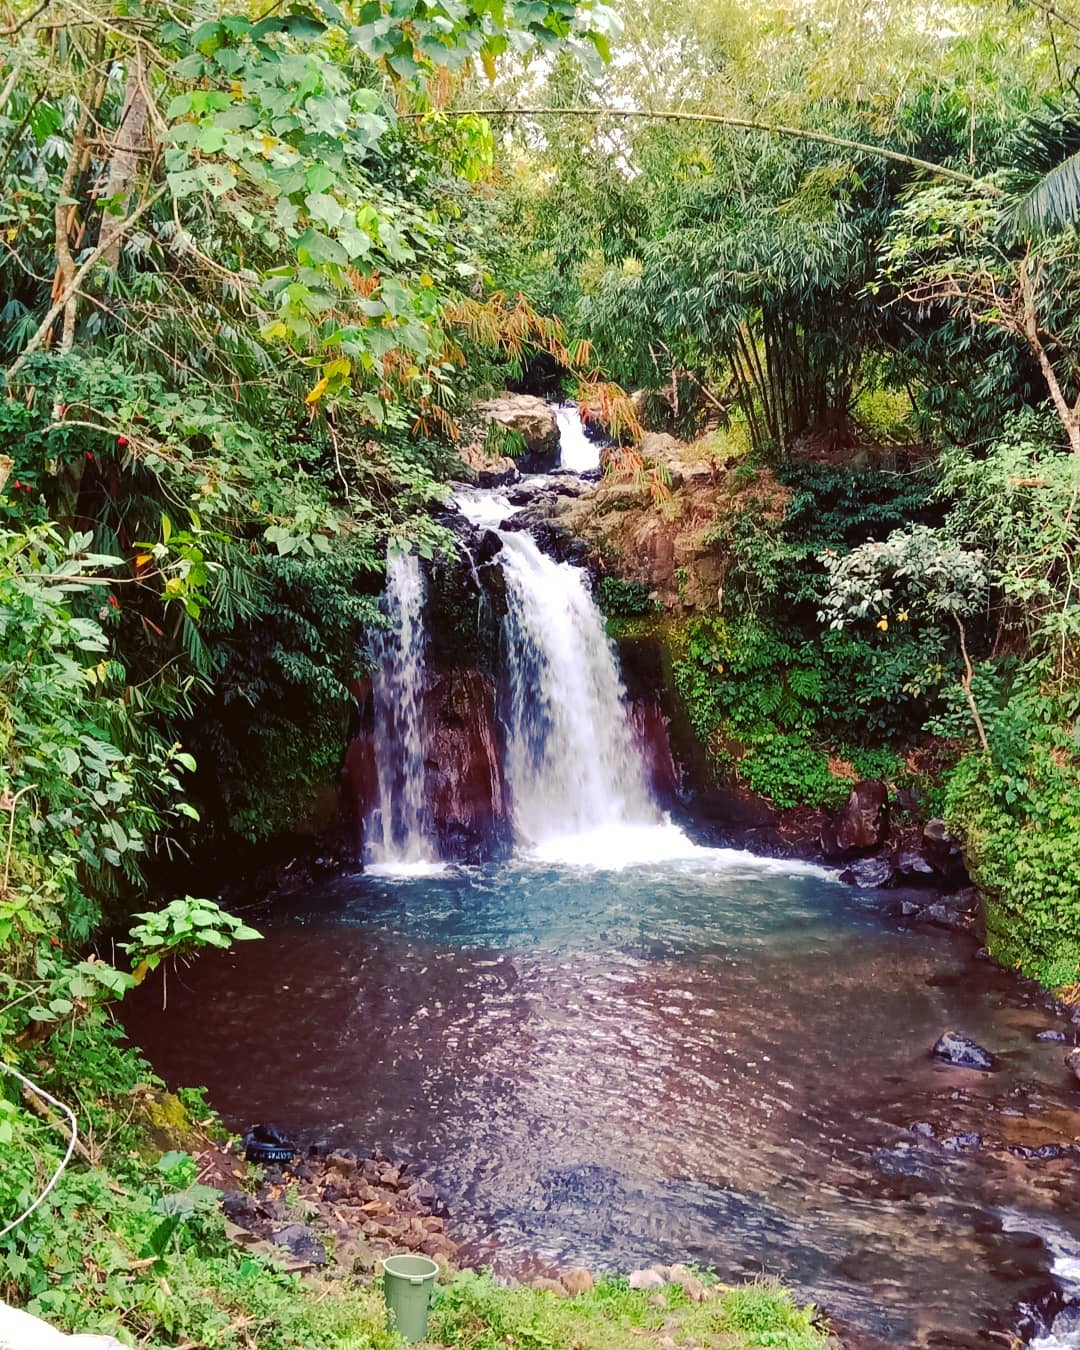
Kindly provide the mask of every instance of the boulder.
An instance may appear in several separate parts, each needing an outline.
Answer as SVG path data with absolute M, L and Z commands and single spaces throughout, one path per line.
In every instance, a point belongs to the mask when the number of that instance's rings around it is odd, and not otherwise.
M 1065 1061 L 1072 1073 L 1075 1079 L 1080 1083 L 1080 1048 L 1076 1048 L 1070 1052 Z
M 669 1281 L 680 1286 L 690 1302 L 704 1302 L 707 1296 L 705 1288 L 700 1279 L 687 1266 L 680 1264 L 675 1264 L 669 1270 Z
M 516 462 L 521 471 L 528 473 L 546 472 L 557 467 L 559 455 L 559 433 L 555 412 L 543 399 L 525 394 L 507 394 L 477 405 L 477 411 L 483 419 L 518 433 L 524 441 L 524 454 L 517 457 Z
M 983 1140 L 980 1134 L 973 1132 L 963 1132 L 943 1138 L 941 1142 L 942 1148 L 950 1152 L 958 1152 L 981 1147 Z
M 1035 1039 L 1040 1042 L 1064 1043 L 1067 1039 L 1066 1033 L 1058 1029 L 1045 1029 L 1038 1032 Z
M 933 1047 L 932 1053 L 933 1057 L 951 1065 L 957 1067 L 986 1071 L 993 1069 L 994 1065 L 993 1057 L 986 1050 L 970 1039 L 950 1030 L 946 1030 Z
M 877 848 L 884 840 L 888 827 L 888 790 L 881 780 L 865 779 L 856 783 L 835 822 L 835 834 L 823 834 L 822 846 L 828 856 L 849 857 Z
M 961 887 L 970 884 L 960 843 L 948 830 L 944 821 L 937 817 L 926 822 L 922 836 L 922 852 L 927 862 L 950 887 Z
M 894 869 L 891 859 L 885 856 L 856 859 L 840 873 L 840 880 L 864 888 L 881 888 L 889 886 L 894 878 Z
M 480 443 L 471 442 L 459 448 L 459 457 L 468 471 L 471 478 L 479 487 L 486 488 L 505 486 L 516 482 L 521 475 L 516 461 L 508 456 L 497 456 L 489 454 Z
M 326 1249 L 313 1230 L 302 1224 L 294 1223 L 277 1230 L 271 1234 L 271 1242 L 277 1247 L 285 1249 L 298 1261 L 311 1266 L 323 1266 L 328 1262 Z
M 561 1282 L 566 1292 L 572 1297 L 592 1290 L 594 1286 L 594 1280 L 592 1275 L 587 1269 L 579 1267 L 564 1272 L 560 1277 Z
M 664 1288 L 665 1278 L 656 1269 L 640 1269 L 631 1273 L 628 1280 L 629 1288 L 639 1290 L 652 1290 Z
M 945 929 L 958 930 L 968 927 L 969 919 L 963 911 L 953 906 L 938 902 L 927 907 L 921 911 L 919 917 L 924 921 Z
M 916 885 L 932 883 L 938 876 L 936 870 L 927 859 L 920 848 L 902 848 L 899 853 L 896 864 L 897 875 L 906 882 Z
M 341 1149 L 330 1153 L 326 1160 L 327 1169 L 343 1176 L 352 1176 L 356 1174 L 359 1165 L 355 1154 L 351 1150 Z
M 531 1286 L 534 1290 L 551 1293 L 561 1298 L 569 1297 L 567 1291 L 562 1284 L 555 1280 L 548 1277 L 537 1277 L 531 1281 Z
M 259 1204 L 253 1195 L 248 1192 L 236 1191 L 227 1191 L 222 1193 L 220 1204 L 225 1217 L 237 1227 L 252 1231 L 257 1228 L 262 1217 Z

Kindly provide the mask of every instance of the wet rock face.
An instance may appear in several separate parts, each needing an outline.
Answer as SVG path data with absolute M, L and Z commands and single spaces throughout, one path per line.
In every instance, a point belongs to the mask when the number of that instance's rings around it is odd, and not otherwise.
M 949 833 L 943 820 L 935 818 L 926 822 L 922 835 L 922 856 L 927 865 L 950 887 L 964 887 L 970 883 L 959 840 Z
M 945 1031 L 933 1048 L 932 1053 L 934 1058 L 956 1067 L 985 1071 L 991 1071 L 994 1067 L 993 1057 L 982 1047 L 970 1039 L 952 1031 Z
M 667 718 L 659 701 L 655 699 L 636 699 L 628 704 L 628 716 L 635 741 L 641 753 L 647 783 L 654 799 L 669 810 L 680 800 L 681 777 L 673 756 L 669 739 Z
M 477 411 L 485 420 L 518 433 L 525 441 L 525 454 L 516 458 L 516 464 L 520 471 L 528 473 L 545 472 L 556 467 L 559 455 L 559 435 L 557 421 L 552 408 L 542 399 L 528 394 L 507 394 L 498 398 L 485 401 L 477 405 Z
M 883 842 L 888 830 L 888 788 L 880 780 L 866 779 L 855 784 L 844 807 L 834 821 L 827 822 L 822 831 L 821 847 L 826 857 L 837 859 L 854 856 L 875 849 Z
M 894 869 L 889 857 L 875 857 L 856 859 L 839 875 L 842 881 L 867 889 L 888 887 L 894 879 Z
M 425 767 L 426 795 L 442 858 L 475 863 L 505 854 L 512 846 L 512 826 L 496 728 L 494 683 L 489 677 L 472 670 L 456 670 L 439 674 L 425 697 L 424 714 L 427 726 Z

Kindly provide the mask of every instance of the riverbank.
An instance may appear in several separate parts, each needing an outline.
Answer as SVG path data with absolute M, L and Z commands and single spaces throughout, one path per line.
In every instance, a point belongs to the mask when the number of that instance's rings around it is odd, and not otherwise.
M 114 1337 L 120 1345 L 217 1350 L 399 1350 L 401 1341 L 387 1330 L 378 1273 L 378 1255 L 403 1247 L 436 1251 L 443 1270 L 428 1343 L 460 1350 L 491 1350 L 509 1343 L 548 1350 L 715 1346 L 735 1350 L 760 1344 L 766 1334 L 791 1350 L 815 1350 L 835 1342 L 778 1286 L 758 1284 L 732 1290 L 677 1270 L 652 1275 L 648 1288 L 632 1289 L 626 1280 L 594 1278 L 581 1270 L 559 1287 L 506 1286 L 483 1274 L 455 1269 L 443 1219 L 433 1212 L 434 1188 L 383 1158 L 357 1159 L 341 1152 L 264 1170 L 244 1161 L 238 1142 L 228 1145 L 200 1093 L 168 1094 L 134 1050 L 120 1046 L 114 1027 L 97 1017 L 44 1044 L 32 1067 L 42 1087 L 77 1103 L 81 1136 L 55 1190 L 25 1223 L 0 1240 L 0 1299 L 61 1329 Z M 65 1143 L 53 1120 L 9 1110 L 5 1158 L 29 1159 L 44 1176 L 58 1165 Z M 31 1350 L 45 1333 L 33 1325 L 19 1328 L 12 1350 Z

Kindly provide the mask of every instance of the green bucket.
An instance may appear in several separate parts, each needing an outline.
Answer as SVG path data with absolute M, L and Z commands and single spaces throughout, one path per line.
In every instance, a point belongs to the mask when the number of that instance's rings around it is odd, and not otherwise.
M 409 1254 L 387 1257 L 383 1263 L 383 1285 L 390 1329 L 396 1329 L 408 1343 L 422 1341 L 427 1335 L 428 1313 L 439 1269 L 438 1265 L 428 1257 Z

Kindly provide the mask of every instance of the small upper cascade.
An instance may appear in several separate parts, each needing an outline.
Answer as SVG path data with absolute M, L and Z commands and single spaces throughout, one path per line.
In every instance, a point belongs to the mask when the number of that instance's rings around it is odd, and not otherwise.
M 422 725 L 424 692 L 426 687 L 424 609 L 425 585 L 419 559 L 415 554 L 391 553 L 387 560 L 387 581 L 384 602 L 391 625 L 375 638 L 376 669 L 373 676 L 375 761 L 377 769 L 378 804 L 371 825 L 372 852 L 377 862 L 419 863 L 433 860 L 434 855 L 425 828 L 425 785 Z
M 560 468 L 577 473 L 583 473 L 600 468 L 601 447 L 587 437 L 578 408 L 574 403 L 566 403 L 554 407 L 559 432 Z
M 506 583 L 508 611 L 504 623 L 508 706 L 506 716 L 506 772 L 512 798 L 515 832 L 525 846 L 538 846 L 549 840 L 615 826 L 658 823 L 659 816 L 646 787 L 641 755 L 634 743 L 615 653 L 580 569 L 547 558 L 527 533 L 506 531 L 500 556 Z

